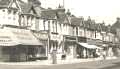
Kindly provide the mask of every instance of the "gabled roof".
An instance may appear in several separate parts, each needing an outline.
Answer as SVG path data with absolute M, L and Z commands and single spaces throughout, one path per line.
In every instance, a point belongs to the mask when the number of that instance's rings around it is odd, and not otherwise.
M 111 27 L 112 32 L 114 33 L 118 32 L 115 30 L 120 29 L 120 18 L 119 17 L 115 19 L 118 19 L 116 21 Z
M 120 22 L 116 21 L 111 27 L 113 28 L 111 29 L 115 29 L 114 30 L 118 28 L 120 29 Z
M 71 25 L 76 26 L 82 26 L 80 24 L 82 20 L 80 19 L 82 18 L 72 17 L 71 18 Z
M 26 3 L 22 1 L 19 1 L 19 3 L 22 13 L 28 13 L 30 9 L 32 6 L 31 4 Z
M 102 23 L 100 23 L 101 31 L 103 31 L 107 32 L 108 31 L 108 27 L 106 26 Z
M 96 30 L 98 31 L 102 31 L 107 32 L 108 31 L 108 27 L 106 26 L 102 23 L 96 23 Z
M 84 23 L 85 24 L 84 27 L 89 30 L 95 30 L 96 29 L 96 25 L 94 20 L 85 20 Z
M 65 14 L 65 9 L 63 8 L 58 8 L 57 10 L 56 8 L 56 12 L 57 20 L 60 22 L 58 23 L 70 24 L 70 22 L 68 21 L 70 21 L 68 17 L 70 16 L 67 16 L 66 12 Z
M 20 0 L 18 0 L 18 3 L 16 3 L 20 6 L 22 14 L 23 13 L 27 13 L 31 6 L 31 5 L 24 2 Z M 12 0 L 1 0 L 0 3 L 0 7 L 4 7 L 8 8 L 9 5 Z
M 93 20 L 90 24 L 90 28 L 89 26 L 90 30 L 95 30 L 95 22 Z
M 33 6 L 35 5 L 32 6 L 35 11 L 37 16 L 41 16 L 41 12 L 46 9 L 44 8 L 43 8 L 40 6 Z
M 57 14 L 57 20 L 60 22 L 58 23 L 70 24 L 68 16 L 64 13 L 62 14 Z
M 43 18 L 50 19 L 54 19 L 56 16 L 56 10 L 50 9 L 45 10 L 41 11 L 41 17 Z

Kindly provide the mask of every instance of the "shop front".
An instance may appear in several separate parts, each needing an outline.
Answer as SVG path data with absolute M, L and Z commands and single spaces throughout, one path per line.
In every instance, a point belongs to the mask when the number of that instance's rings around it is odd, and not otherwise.
M 5 61 L 10 62 L 8 61 L 15 62 L 28 61 L 32 58 L 36 57 L 39 51 L 38 48 L 41 48 L 43 44 L 36 39 L 30 31 L 31 30 L 20 29 L 16 28 L 4 27 L 4 29 L 0 29 L 1 34 L 0 35 L 0 61 L 4 61 L 7 62 Z
M 98 52 L 98 50 L 103 49 L 99 47 L 94 44 L 94 41 L 91 41 L 91 38 L 89 41 L 87 38 L 83 37 L 78 37 L 77 48 L 77 57 L 80 58 L 92 58 L 99 57 Z
M 43 43 L 43 46 L 39 46 L 39 48 L 37 48 L 39 52 L 41 55 L 38 54 L 37 56 L 43 58 L 43 59 L 47 59 L 48 57 L 48 32 L 46 31 L 32 31 L 32 32 L 34 35 L 39 41 L 39 42 Z
M 106 53 L 106 56 L 109 57 L 113 57 L 114 55 L 114 51 L 113 53 L 114 49 L 114 46 L 112 42 L 103 41 L 103 43 L 101 47 L 103 47 L 103 49 Z
M 69 59 L 77 58 L 76 57 L 76 48 L 77 46 L 76 41 L 76 37 L 74 36 L 64 36 L 64 41 L 65 39 L 64 44 L 64 50 L 66 54 L 66 58 Z
M 113 51 L 113 55 L 119 57 L 120 57 L 120 43 L 116 42 L 117 43 L 114 43 Z
M 49 43 L 50 41 L 48 49 L 48 59 L 53 59 L 53 55 L 55 56 L 54 59 L 58 59 L 59 59 L 61 54 L 58 53 L 59 49 L 58 43 L 59 37 L 59 35 L 57 34 L 52 34 L 51 32 Z M 55 54 L 53 54 L 53 53 L 54 53 Z M 56 57 L 57 58 L 55 58 L 55 57 Z

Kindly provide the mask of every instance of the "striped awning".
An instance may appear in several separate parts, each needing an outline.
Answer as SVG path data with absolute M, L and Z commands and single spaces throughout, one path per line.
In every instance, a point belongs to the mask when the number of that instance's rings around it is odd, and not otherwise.
M 40 46 L 44 44 L 38 40 L 32 33 L 30 30 L 21 29 L 13 28 L 3 28 L 5 29 L 0 29 L 0 46 L 9 46 L 22 45 L 35 45 L 33 46 L 37 45 L 41 45 Z
M 86 48 L 93 49 L 103 49 L 95 45 L 90 45 L 87 43 L 79 43 L 81 42 L 77 43 Z

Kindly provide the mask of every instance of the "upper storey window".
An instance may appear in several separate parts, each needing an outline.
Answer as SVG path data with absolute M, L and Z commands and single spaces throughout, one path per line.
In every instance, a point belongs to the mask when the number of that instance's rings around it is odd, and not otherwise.
M 11 14 L 12 11 L 10 10 L 8 10 L 8 14 Z
M 1 10 L 4 12 L 5 12 L 5 10 Z
M 13 11 L 14 16 L 17 12 L 18 11 Z

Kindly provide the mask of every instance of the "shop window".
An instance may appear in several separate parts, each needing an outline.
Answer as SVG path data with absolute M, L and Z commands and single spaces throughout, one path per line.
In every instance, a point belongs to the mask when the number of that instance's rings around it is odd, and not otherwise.
M 41 55 L 41 56 L 45 56 L 46 53 L 45 48 L 46 47 L 38 47 L 37 49 L 37 53 Z
M 54 21 L 52 21 L 52 31 L 53 33 L 57 33 L 57 23 Z
M 10 53 L 10 49 L 12 48 L 8 47 L 3 47 L 2 50 L 2 54 L 9 54 Z
M 79 35 L 82 36 L 82 31 L 79 31 Z
M 52 52 L 54 48 L 56 51 L 58 47 L 58 43 L 56 41 L 52 41 L 50 44 L 49 51 Z

